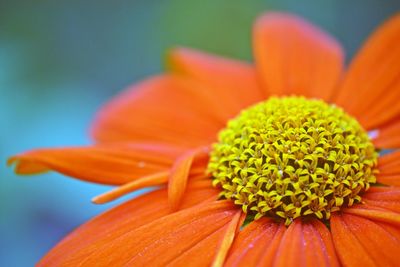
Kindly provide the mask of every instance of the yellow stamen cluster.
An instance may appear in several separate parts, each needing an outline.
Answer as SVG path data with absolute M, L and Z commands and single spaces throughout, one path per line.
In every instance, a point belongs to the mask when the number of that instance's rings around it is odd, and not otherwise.
M 356 120 L 337 107 L 318 100 L 310 100 L 298 97 L 285 97 L 283 98 L 271 98 L 242 111 L 240 115 L 229 121 L 227 127 L 219 133 L 219 142 L 214 144 L 208 168 L 213 178 L 213 185 L 222 187 L 221 198 L 231 199 L 236 204 L 242 206 L 243 211 L 257 219 L 263 216 L 279 217 L 285 219 L 286 226 L 299 216 L 315 216 L 320 219 L 329 219 L 331 212 L 337 211 L 343 206 L 349 206 L 361 201 L 360 195 L 369 189 L 371 183 L 376 183 L 377 153 L 368 136 Z

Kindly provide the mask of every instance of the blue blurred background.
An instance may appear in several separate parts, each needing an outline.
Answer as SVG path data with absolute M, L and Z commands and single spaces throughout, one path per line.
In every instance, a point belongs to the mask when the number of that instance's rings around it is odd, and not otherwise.
M 124 87 L 149 75 L 161 72 L 163 68 L 163 56 L 166 50 L 175 45 L 182 45 L 241 59 L 251 60 L 250 34 L 252 22 L 257 15 L 268 10 L 292 11 L 307 18 L 333 34 L 343 44 L 349 59 L 370 32 L 383 20 L 400 9 L 399 0 L 318 1 L 260 1 L 214 0 L 192 1 L 182 0 L 90 1 L 53 1 L 49 0 L 25 1 L 0 1 L 0 156 L 4 167 L 7 156 L 33 148 L 72 145 L 81 145 L 90 143 L 87 133 L 88 126 L 95 112 L 100 106 Z M 0 266 L 31 266 L 36 262 L 67 233 L 91 217 L 116 204 L 98 206 L 90 203 L 90 198 L 109 189 L 104 186 L 85 183 L 53 173 L 38 176 L 18 177 L 12 173 L 12 169 L 3 167 L 0 171 Z

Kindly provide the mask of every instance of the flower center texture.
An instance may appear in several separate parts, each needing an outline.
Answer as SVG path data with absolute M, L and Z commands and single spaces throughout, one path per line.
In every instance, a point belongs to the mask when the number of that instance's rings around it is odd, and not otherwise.
M 208 170 L 213 179 L 213 185 L 221 188 L 220 198 L 229 199 L 241 206 L 244 212 L 254 220 L 264 216 L 284 219 L 287 226 L 297 217 L 316 217 L 322 220 L 328 220 L 332 212 L 361 201 L 361 196 L 376 180 L 377 153 L 367 134 L 356 120 L 339 108 L 319 100 L 307 99 L 300 97 L 274 97 L 243 110 L 236 118 L 229 121 L 226 128 L 219 133 L 218 142 L 213 145 Z

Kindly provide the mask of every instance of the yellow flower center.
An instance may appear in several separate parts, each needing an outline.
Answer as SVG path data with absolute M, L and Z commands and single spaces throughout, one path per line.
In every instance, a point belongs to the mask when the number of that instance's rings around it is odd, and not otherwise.
M 328 220 L 332 212 L 361 201 L 361 194 L 369 189 L 371 183 L 376 183 L 377 153 L 367 134 L 356 120 L 337 107 L 318 100 L 312 100 L 299 97 L 286 97 L 282 98 L 272 98 L 248 108 L 235 118 L 229 121 L 227 127 L 219 133 L 219 142 L 213 145 L 208 170 L 213 178 L 213 185 L 221 188 L 220 198 L 230 199 L 240 206 L 253 220 L 265 216 L 284 219 L 287 226 L 297 217 L 315 217 Z

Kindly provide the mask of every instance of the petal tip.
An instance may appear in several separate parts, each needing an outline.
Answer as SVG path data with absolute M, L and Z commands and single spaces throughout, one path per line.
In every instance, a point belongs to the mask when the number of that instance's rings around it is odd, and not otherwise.
M 301 17 L 292 13 L 279 11 L 273 11 L 271 12 L 262 13 L 262 14 L 258 16 L 255 22 L 255 28 L 262 27 L 264 27 L 266 23 L 267 24 L 272 24 L 279 23 L 277 24 L 286 23 L 302 23 L 311 24 Z
M 103 200 L 101 196 L 96 196 L 92 198 L 91 201 L 93 204 L 98 204 L 98 205 L 106 203 L 107 202 Z
M 12 156 L 8 158 L 6 162 L 6 166 L 10 167 L 17 164 L 18 158 L 18 156 Z

